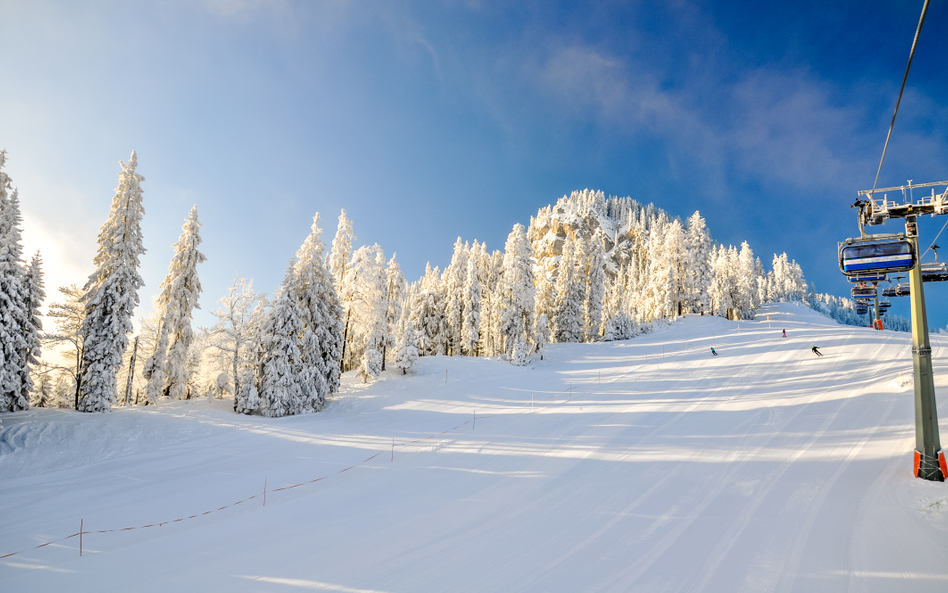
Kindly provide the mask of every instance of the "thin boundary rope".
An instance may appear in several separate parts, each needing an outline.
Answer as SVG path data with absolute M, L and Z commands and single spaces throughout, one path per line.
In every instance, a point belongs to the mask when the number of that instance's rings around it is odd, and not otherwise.
M 926 15 L 930 0 L 925 0 L 911 49 L 906 69 L 898 96 L 894 112 L 887 135 L 872 191 L 869 195 L 870 199 L 874 196 L 881 170 L 887 150 L 903 93 L 920 34 Z

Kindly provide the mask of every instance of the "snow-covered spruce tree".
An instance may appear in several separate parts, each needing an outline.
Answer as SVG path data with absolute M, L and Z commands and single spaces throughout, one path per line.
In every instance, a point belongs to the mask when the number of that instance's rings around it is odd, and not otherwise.
M 142 375 L 147 382 L 145 389 L 145 404 L 157 404 L 158 400 L 165 394 L 164 387 L 167 381 L 166 367 L 168 344 L 168 335 L 167 326 L 160 320 L 154 352 L 145 359 Z
M 234 412 L 250 415 L 254 413 L 260 408 L 261 403 L 252 371 L 245 371 L 237 383 L 238 385 L 234 400 Z
M 759 304 L 757 300 L 757 269 L 753 252 L 748 243 L 743 241 L 739 252 L 737 269 L 738 279 L 738 299 L 737 312 L 738 319 L 753 319 Z
M 121 162 L 122 170 L 108 218 L 100 230 L 98 251 L 93 261 L 97 267 L 85 285 L 82 300 L 85 310 L 85 316 L 82 327 L 83 347 L 79 410 L 87 412 L 109 412 L 117 396 L 116 373 L 123 360 L 123 355 L 128 345 L 128 334 L 132 329 L 132 314 L 139 301 L 138 290 L 143 284 L 138 271 L 141 256 L 144 252 L 140 226 L 143 215 L 141 182 L 145 179 L 136 172 L 137 156 L 133 150 L 128 166 Z
M 38 352 L 39 338 L 38 330 L 31 319 L 30 290 L 22 260 L 19 202 L 17 192 L 11 190 L 11 180 L 2 170 L 6 157 L 6 150 L 0 150 L 0 313 L 0 399 L 0 412 L 28 409 L 33 386 L 29 367 Z
M 395 347 L 399 332 L 398 330 L 400 321 L 406 308 L 406 281 L 396 258 L 396 254 L 394 252 L 386 267 L 387 298 L 386 322 L 387 328 L 387 339 L 383 347 L 382 360 L 382 369 L 384 372 L 386 360 L 390 358 L 389 347 Z
M 342 286 L 353 251 L 352 243 L 356 238 L 353 232 L 352 222 L 347 217 L 346 211 L 342 208 L 336 234 L 332 242 L 331 252 L 329 256 L 329 269 L 334 280 L 336 290 L 340 295 L 343 291 Z
M 325 248 L 321 238 L 322 230 L 318 225 L 321 217 L 316 212 L 310 234 L 297 252 L 292 291 L 299 304 L 303 331 L 300 348 L 301 366 L 298 374 L 304 399 L 303 411 L 318 411 L 323 408 L 327 396 L 337 391 L 340 379 L 340 362 L 342 355 L 342 336 L 343 332 L 342 309 L 331 273 L 326 267 L 324 254 Z
M 584 303 L 584 315 L 585 337 L 586 341 L 597 341 L 602 337 L 603 311 L 606 288 L 605 282 L 606 278 L 605 271 L 606 262 L 601 238 L 598 233 L 590 239 L 589 245 L 584 251 L 587 260 L 586 265 L 588 270 Z
M 516 363 L 514 356 L 515 345 L 519 342 L 526 348 L 532 340 L 531 334 L 534 324 L 533 315 L 535 306 L 532 252 L 531 246 L 526 236 L 525 228 L 519 222 L 513 228 L 507 239 L 504 252 L 501 297 L 502 307 L 501 332 L 505 341 L 504 347 L 509 359 Z
M 482 271 L 483 275 L 481 282 L 482 301 L 481 305 L 480 352 L 485 356 L 495 356 L 503 352 L 502 319 L 503 286 L 502 277 L 504 256 L 500 250 L 495 250 L 487 257 L 485 248 Z
M 462 292 L 463 297 L 462 304 L 464 318 L 461 330 L 461 353 L 471 356 L 476 356 L 480 335 L 480 316 L 481 286 L 478 273 L 477 260 L 473 257 L 468 260 L 466 277 Z
M 413 325 L 418 332 L 417 340 L 420 355 L 434 355 L 441 351 L 442 341 L 442 332 L 444 313 L 444 300 L 440 280 L 440 273 L 438 267 L 432 268 L 429 262 L 426 266 L 426 272 L 415 295 L 412 305 L 411 317 Z
M 462 328 L 465 316 L 464 305 L 464 285 L 466 280 L 469 255 L 470 248 L 458 237 L 455 243 L 451 263 L 444 271 L 441 280 L 445 295 L 444 336 L 446 347 L 446 355 L 458 355 L 462 336 Z
M 581 342 L 583 338 L 583 305 L 585 298 L 585 284 L 582 272 L 577 264 L 577 242 L 572 235 L 568 235 L 564 244 L 559 266 L 556 284 L 556 311 L 554 321 L 554 337 L 557 342 Z
M 396 346 L 396 350 L 394 363 L 397 367 L 402 369 L 403 374 L 407 374 L 407 370 L 413 367 L 418 360 L 417 337 L 418 333 L 412 326 L 407 306 L 403 311 L 399 325 L 399 337 Z
M 541 313 L 538 317 L 536 323 L 535 335 L 536 347 L 536 351 L 539 355 L 541 360 L 543 360 L 546 347 L 550 342 L 551 332 L 548 319 L 546 313 Z
M 185 220 L 179 240 L 173 245 L 175 252 L 169 265 L 168 272 L 160 287 L 160 293 L 156 303 L 160 315 L 162 330 L 168 337 L 167 352 L 159 350 L 157 360 L 164 359 L 160 366 L 165 373 L 162 393 L 174 399 L 185 399 L 188 395 L 190 374 L 187 368 L 188 352 L 194 337 L 191 321 L 194 308 L 200 308 L 198 301 L 202 288 L 196 266 L 206 260 L 206 256 L 198 250 L 201 241 L 197 207 L 193 206 Z M 160 377 L 153 373 L 149 383 L 155 382 Z
M 697 210 L 687 221 L 686 228 L 686 234 L 687 256 L 689 260 L 686 282 L 686 289 L 685 302 L 687 310 L 694 313 L 703 313 L 709 310 L 708 292 L 713 277 L 711 262 L 714 245 L 704 219 Z
M 292 290 L 294 277 L 293 262 L 291 261 L 274 304 L 261 331 L 261 342 L 262 354 L 260 362 L 258 395 L 260 399 L 260 414 L 270 417 L 278 417 L 300 413 L 303 409 L 304 398 L 298 374 L 302 364 L 300 348 L 300 337 L 303 333 L 303 325 L 300 308 Z

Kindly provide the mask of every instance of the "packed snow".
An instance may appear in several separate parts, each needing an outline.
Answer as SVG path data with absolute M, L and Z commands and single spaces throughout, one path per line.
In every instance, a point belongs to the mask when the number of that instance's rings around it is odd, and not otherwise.
M 551 345 L 521 368 L 495 358 L 420 357 L 407 375 L 392 364 L 377 382 L 363 383 L 352 370 L 320 413 L 274 418 L 234 414 L 231 400 L 170 401 L 94 414 L 37 408 L 0 417 L 0 556 L 17 552 L 0 560 L 0 591 L 325 591 L 389 593 L 463 591 L 948 591 L 948 486 L 911 477 L 914 419 L 910 334 L 839 325 L 800 304 L 764 304 L 753 322 L 692 315 L 626 342 Z M 948 416 L 948 335 L 931 336 L 939 407 Z M 809 351 L 818 344 L 822 359 Z

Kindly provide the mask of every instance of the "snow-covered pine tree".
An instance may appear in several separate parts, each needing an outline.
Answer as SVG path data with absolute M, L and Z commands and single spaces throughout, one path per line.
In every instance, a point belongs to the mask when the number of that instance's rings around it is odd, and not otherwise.
M 462 306 L 464 318 L 461 330 L 461 353 L 470 356 L 477 356 L 477 349 L 480 337 L 480 328 L 481 322 L 480 315 L 481 289 L 476 258 L 472 257 L 468 260 L 466 277 L 462 292 L 463 297 Z
M 403 315 L 403 310 L 407 308 L 405 304 L 406 298 L 406 284 L 404 276 L 393 252 L 392 257 L 389 261 L 386 268 L 387 300 L 386 320 L 387 330 L 387 339 L 383 347 L 382 360 L 382 370 L 385 370 L 386 359 L 390 358 L 389 347 L 394 348 L 400 332 L 398 330 L 400 321 Z
M 443 343 L 441 336 L 444 314 L 444 301 L 440 283 L 440 273 L 437 267 L 431 269 L 430 262 L 426 267 L 426 272 L 420 283 L 420 289 L 417 290 L 412 307 L 412 322 L 418 333 L 417 339 L 420 356 L 435 355 L 440 351 Z
M 200 307 L 198 302 L 202 288 L 196 266 L 206 260 L 206 256 L 197 249 L 201 243 L 200 230 L 201 225 L 198 219 L 198 211 L 195 204 L 186 217 L 180 237 L 173 247 L 175 252 L 170 262 L 167 275 L 161 285 L 156 305 L 160 315 L 162 330 L 168 337 L 167 352 L 158 354 L 165 357 L 161 367 L 165 374 L 162 392 L 174 399 L 185 399 L 188 395 L 190 375 L 187 368 L 188 352 L 194 338 L 191 322 L 193 310 Z M 156 375 L 152 374 L 150 382 L 156 381 Z
M 598 232 L 590 238 L 589 244 L 584 251 L 587 260 L 586 265 L 588 271 L 584 304 L 584 324 L 586 341 L 597 341 L 601 338 L 603 321 L 603 309 L 606 289 L 605 282 L 605 267 L 606 263 L 601 236 Z
M 137 171 L 137 155 L 133 150 L 128 165 L 121 163 L 122 170 L 108 218 L 100 229 L 98 249 L 94 261 L 97 268 L 85 285 L 82 300 L 86 314 L 81 329 L 83 344 L 79 410 L 87 412 L 109 412 L 117 397 L 116 374 L 128 344 L 128 334 L 132 329 L 132 315 L 139 301 L 138 290 L 143 284 L 138 271 L 141 255 L 146 251 L 142 245 L 141 222 L 143 215 L 141 182 L 145 179 Z
M 254 378 L 253 373 L 248 370 L 241 377 L 238 381 L 238 387 L 235 395 L 234 408 L 235 412 L 249 415 L 254 413 L 259 410 L 261 403 Z
M 541 313 L 538 317 L 536 323 L 535 335 L 536 347 L 536 351 L 539 355 L 541 360 L 543 360 L 546 347 L 550 343 L 551 333 L 549 322 L 546 313 Z
M 467 267 L 470 247 L 463 243 L 461 237 L 458 237 L 455 243 L 451 262 L 442 275 L 441 281 L 445 295 L 444 338 L 446 346 L 446 355 L 458 355 L 465 315 L 464 306 L 465 301 L 463 291 L 467 275 Z
M 581 342 L 583 338 L 583 305 L 585 298 L 585 284 L 584 279 L 577 263 L 577 240 L 569 233 L 565 241 L 559 263 L 556 284 L 556 315 L 554 319 L 554 337 L 557 342 Z
M 262 354 L 260 362 L 258 395 L 260 399 L 260 414 L 270 417 L 278 417 L 300 413 L 303 409 L 304 398 L 298 375 L 302 363 L 300 349 L 300 337 L 303 331 L 300 308 L 292 290 L 294 278 L 294 266 L 291 260 L 275 302 L 261 331 L 261 344 Z
M 33 385 L 29 370 L 30 362 L 34 357 L 34 349 L 38 347 L 38 331 L 31 320 L 30 291 L 22 260 L 19 202 L 16 190 L 11 191 L 11 180 L 2 170 L 6 157 L 6 150 L 0 150 L 0 312 L 0 397 L 0 412 L 24 410 L 29 408 Z
M 311 233 L 297 252 L 292 291 L 299 304 L 303 331 L 301 346 L 301 367 L 298 372 L 304 398 L 303 411 L 320 411 L 324 405 L 326 397 L 338 390 L 340 378 L 340 362 L 342 354 L 342 336 L 343 332 L 342 309 L 335 287 L 334 279 L 325 264 L 324 252 L 325 248 L 321 238 L 322 231 L 319 227 L 320 215 L 316 212 L 311 229 Z
M 739 297 L 737 301 L 736 313 L 739 319 L 753 319 L 757 308 L 756 296 L 757 292 L 757 272 L 754 255 L 748 243 L 743 241 L 739 252 L 737 266 L 738 291 Z
M 503 253 L 497 249 L 487 256 L 485 247 L 481 260 L 483 266 L 482 270 L 481 289 L 482 294 L 480 338 L 481 342 L 479 349 L 483 356 L 494 356 L 503 352 L 502 347 L 501 321 L 502 317 L 502 289 Z
M 709 310 L 708 293 L 713 275 L 711 263 L 712 251 L 714 246 L 710 233 L 707 228 L 705 219 L 701 215 L 697 210 L 687 221 L 686 228 L 686 240 L 688 259 L 685 302 L 687 310 L 694 313 L 703 313 Z
M 167 381 L 166 365 L 168 346 L 168 333 L 167 328 L 162 319 L 159 323 L 157 340 L 154 352 L 144 361 L 142 376 L 147 381 L 145 391 L 145 404 L 157 404 L 158 400 L 165 394 L 164 387 Z
M 529 352 L 529 342 L 533 341 L 531 335 L 534 324 L 533 315 L 535 308 L 532 250 L 523 225 L 516 223 L 508 236 L 504 249 L 501 300 L 502 304 L 501 333 L 505 339 L 505 348 L 508 358 L 516 364 L 520 361 L 514 358 L 515 347 L 518 343 Z
M 36 368 L 40 367 L 40 363 L 42 336 L 42 325 L 40 308 L 46 296 L 43 276 L 41 255 L 38 250 L 31 259 L 29 265 L 25 270 L 24 282 L 27 298 L 29 325 L 31 329 L 28 333 L 28 362 L 31 367 Z
M 329 256 L 329 269 L 334 280 L 336 290 L 339 295 L 343 293 L 342 285 L 351 259 L 353 250 L 352 243 L 356 238 L 353 232 L 352 222 L 347 217 L 346 211 L 342 208 L 336 234 L 332 242 L 331 252 Z
M 404 307 L 399 323 L 398 340 L 395 347 L 396 351 L 394 361 L 395 365 L 403 370 L 403 374 L 407 374 L 407 370 L 413 367 L 417 361 L 418 357 L 417 340 L 418 333 L 412 325 L 409 307 Z

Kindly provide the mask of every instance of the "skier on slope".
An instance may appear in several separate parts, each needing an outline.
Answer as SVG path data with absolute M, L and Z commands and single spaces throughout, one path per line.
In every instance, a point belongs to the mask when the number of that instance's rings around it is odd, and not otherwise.
M 784 329 L 782 330 L 783 338 L 784 338 L 788 337 L 786 335 L 786 330 Z
M 814 345 L 811 349 L 812 352 L 818 356 L 821 357 L 823 356 L 816 345 Z
M 717 356 L 718 354 L 712 346 L 711 348 L 711 353 L 713 356 Z

